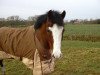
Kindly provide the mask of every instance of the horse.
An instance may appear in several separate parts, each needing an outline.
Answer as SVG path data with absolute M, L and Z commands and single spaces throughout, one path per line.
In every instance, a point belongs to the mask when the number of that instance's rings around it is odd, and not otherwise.
M 10 56 L 13 57 L 13 56 L 21 58 L 21 61 L 27 66 L 33 70 L 33 75 L 42 75 L 46 74 L 51 73 L 51 70 L 54 71 L 53 69 L 54 67 L 54 59 L 58 58 L 62 55 L 61 50 L 61 42 L 63 34 L 64 28 L 64 21 L 63 21 L 66 14 L 66 13 L 64 10 L 62 13 L 57 11 L 51 10 L 49 10 L 49 11 L 42 15 L 38 16 L 38 17 L 34 25 L 22 28 L 18 28 L 2 27 L 0 29 L 0 51 L 4 52 Z M 40 73 L 39 71 L 40 69 Z

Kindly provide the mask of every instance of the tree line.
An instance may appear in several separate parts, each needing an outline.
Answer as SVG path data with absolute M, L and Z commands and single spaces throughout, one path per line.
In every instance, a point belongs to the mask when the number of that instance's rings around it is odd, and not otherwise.
M 100 19 L 88 19 L 90 20 L 86 19 L 73 19 L 75 20 L 65 21 L 65 23 L 76 24 L 100 24 Z
M 18 16 L 10 16 L 5 19 L 6 18 L 0 18 L 0 27 L 5 26 L 9 26 L 13 27 L 22 26 L 33 25 L 35 22 L 37 18 L 37 16 L 32 17 L 34 16 L 27 17 L 29 18 L 27 19 L 26 20 L 21 18 Z
M 35 16 L 29 16 L 26 20 L 21 18 L 18 16 L 10 16 L 6 18 L 0 18 L 0 27 L 5 26 L 17 27 L 18 26 L 25 26 L 34 25 L 35 22 L 38 16 L 37 15 Z M 67 23 L 72 24 L 81 24 L 79 23 L 86 24 L 100 24 L 100 19 L 89 19 L 91 20 L 85 19 L 75 19 L 68 21 L 66 19 L 65 24 L 69 24 Z

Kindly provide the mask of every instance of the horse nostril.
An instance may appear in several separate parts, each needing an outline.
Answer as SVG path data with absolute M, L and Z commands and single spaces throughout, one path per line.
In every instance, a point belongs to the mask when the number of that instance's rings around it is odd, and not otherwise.
M 52 57 L 55 58 L 54 54 L 52 54 Z

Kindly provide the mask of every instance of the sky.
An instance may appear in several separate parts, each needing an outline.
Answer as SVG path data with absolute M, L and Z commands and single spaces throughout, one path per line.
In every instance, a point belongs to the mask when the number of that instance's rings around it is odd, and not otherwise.
M 45 13 L 50 10 L 57 10 L 61 12 L 64 10 L 66 11 L 66 15 L 65 19 L 67 20 L 76 19 L 91 19 L 89 18 L 97 19 L 99 18 L 100 20 L 100 0 L 0 0 L 0 18 L 7 18 L 9 16 L 17 15 L 21 17 L 22 18 L 26 19 L 30 16 L 40 15 Z

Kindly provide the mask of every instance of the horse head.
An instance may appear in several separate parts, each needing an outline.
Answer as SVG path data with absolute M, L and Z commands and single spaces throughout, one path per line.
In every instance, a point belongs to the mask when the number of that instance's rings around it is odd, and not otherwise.
M 41 45 L 41 49 L 42 49 L 44 50 L 42 51 L 43 50 L 39 51 L 41 52 L 41 56 L 44 51 L 45 54 L 43 55 L 46 57 L 45 55 L 51 56 L 52 55 L 56 58 L 59 58 L 61 55 L 61 41 L 63 33 L 64 28 L 64 24 L 63 20 L 65 16 L 66 12 L 64 11 L 61 13 L 57 11 L 49 10 L 51 11 L 49 11 L 45 14 L 39 16 L 34 26 L 36 32 L 36 36 L 39 42 L 38 46 L 40 44 Z M 52 54 L 51 53 L 52 51 Z

